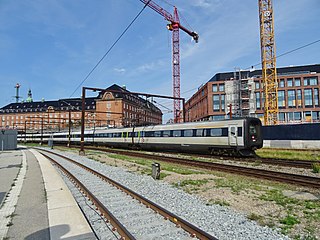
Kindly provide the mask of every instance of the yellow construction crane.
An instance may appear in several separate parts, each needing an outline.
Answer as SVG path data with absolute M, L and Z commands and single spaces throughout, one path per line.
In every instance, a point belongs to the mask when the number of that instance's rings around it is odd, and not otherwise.
M 259 8 L 260 30 L 261 53 L 262 65 L 262 76 L 265 102 L 264 103 L 264 125 L 276 125 L 278 122 L 278 85 L 277 81 L 276 60 L 275 48 L 274 31 L 274 24 L 273 13 L 272 0 L 259 0 Z

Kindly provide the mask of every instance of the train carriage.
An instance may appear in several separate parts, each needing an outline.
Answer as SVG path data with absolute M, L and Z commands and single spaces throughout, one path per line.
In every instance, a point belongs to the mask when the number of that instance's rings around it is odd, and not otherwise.
M 105 145 L 110 147 L 131 148 L 135 149 L 158 150 L 184 152 L 189 152 L 218 154 L 229 153 L 249 156 L 253 154 L 255 149 L 261 148 L 263 144 L 261 133 L 261 121 L 256 118 L 241 118 L 235 119 L 216 121 L 196 122 L 176 124 L 160 125 L 138 127 L 85 130 L 85 144 Z M 69 133 L 56 133 L 43 136 L 43 142 L 51 138 L 56 142 L 68 142 L 69 138 Z M 80 132 L 73 132 L 70 137 L 71 143 L 80 143 Z M 27 140 L 39 140 L 39 136 L 29 136 Z

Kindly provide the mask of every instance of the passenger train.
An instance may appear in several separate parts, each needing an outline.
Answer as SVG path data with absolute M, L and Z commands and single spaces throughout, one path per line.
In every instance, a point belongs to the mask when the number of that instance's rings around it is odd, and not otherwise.
M 86 130 L 84 136 L 84 141 L 86 145 L 103 145 L 111 147 L 168 151 L 185 152 L 214 154 L 232 154 L 244 156 L 249 156 L 253 155 L 255 150 L 261 148 L 263 144 L 261 133 L 261 121 L 256 118 L 241 118 L 235 119 L 216 121 L 196 122 L 173 124 L 135 127 Z M 55 143 L 67 143 L 69 138 L 69 134 L 64 132 L 50 134 L 46 133 L 42 135 L 43 142 L 47 142 L 50 138 Z M 41 135 L 39 134 L 23 134 L 19 135 L 19 141 L 36 142 L 41 141 Z M 70 139 L 72 144 L 80 144 L 80 132 L 72 132 Z

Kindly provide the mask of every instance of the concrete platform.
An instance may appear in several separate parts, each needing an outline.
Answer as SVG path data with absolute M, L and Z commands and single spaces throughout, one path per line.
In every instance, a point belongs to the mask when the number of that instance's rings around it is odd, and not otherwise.
M 35 150 L 28 151 L 27 149 L 7 152 L 0 154 L 0 192 L 7 198 L 0 207 L 0 239 L 6 238 L 13 239 L 96 239 L 90 227 L 73 197 L 65 183 L 50 162 Z

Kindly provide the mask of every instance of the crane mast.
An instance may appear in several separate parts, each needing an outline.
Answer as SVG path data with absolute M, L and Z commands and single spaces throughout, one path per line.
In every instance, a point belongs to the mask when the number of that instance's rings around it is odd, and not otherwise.
M 264 93 L 265 102 L 264 103 L 264 125 L 276 125 L 278 122 L 278 87 L 276 65 L 275 41 L 274 38 L 274 24 L 273 13 L 272 0 L 259 0 L 259 8 L 260 30 L 261 53 L 262 65 L 262 77 Z
M 197 33 L 186 28 L 180 24 L 177 8 L 175 6 L 173 16 L 167 11 L 158 5 L 154 2 L 150 0 L 139 0 L 161 15 L 168 21 L 171 22 L 167 26 L 168 30 L 172 31 L 172 63 L 173 85 L 173 97 L 180 98 L 180 51 L 179 28 L 189 35 L 197 42 L 198 42 L 199 37 Z M 181 110 L 180 105 L 180 100 L 174 98 L 174 122 L 180 122 L 180 114 Z

